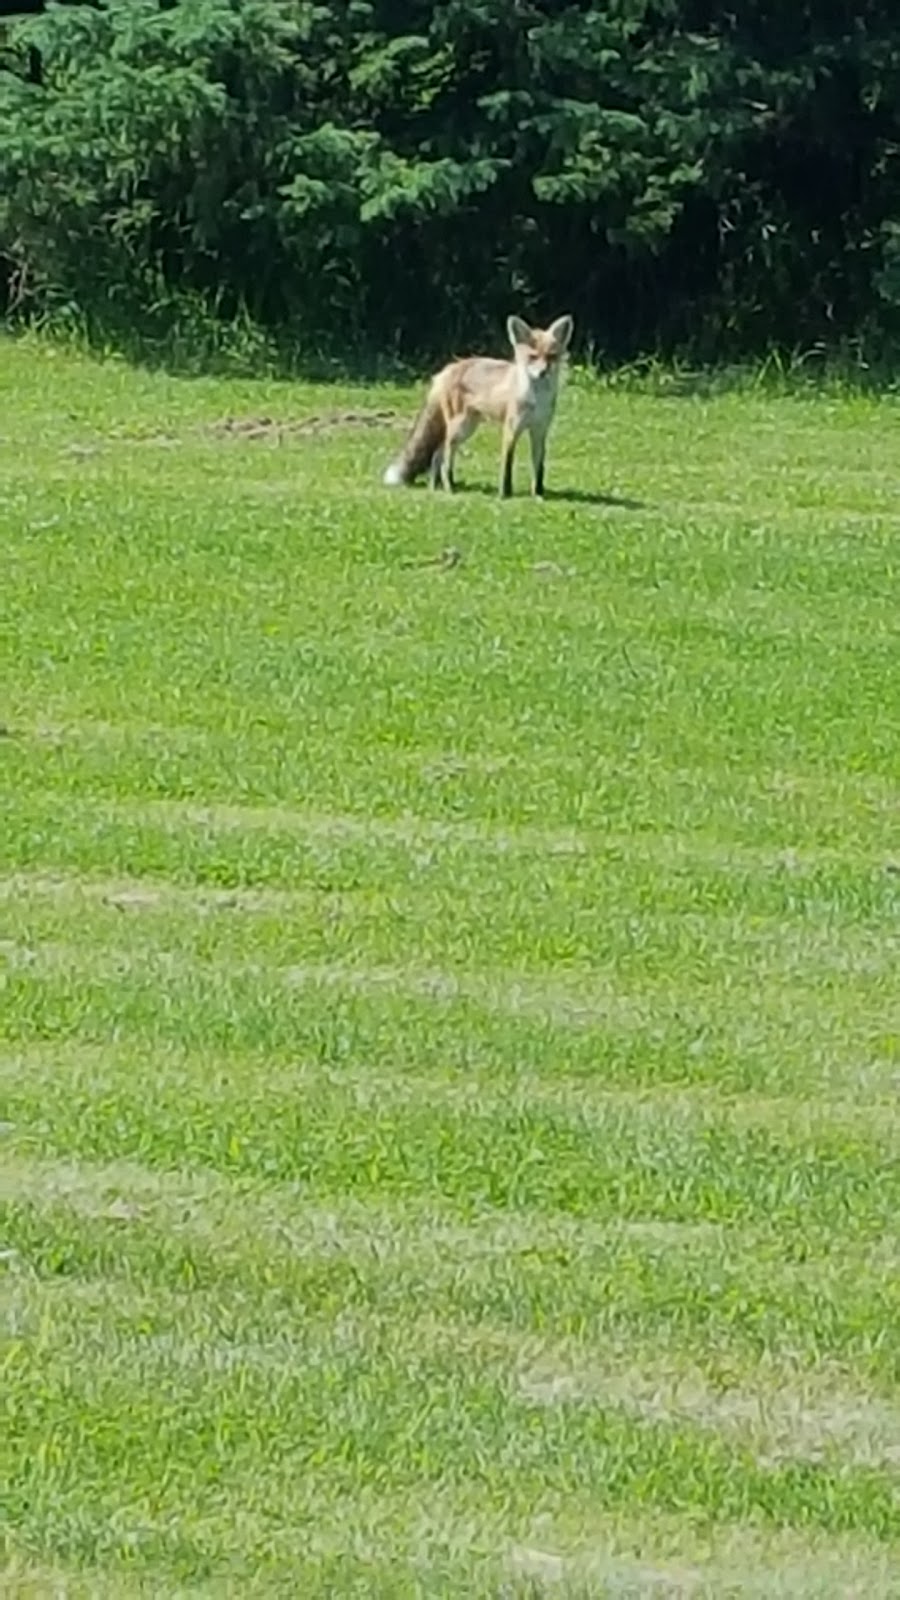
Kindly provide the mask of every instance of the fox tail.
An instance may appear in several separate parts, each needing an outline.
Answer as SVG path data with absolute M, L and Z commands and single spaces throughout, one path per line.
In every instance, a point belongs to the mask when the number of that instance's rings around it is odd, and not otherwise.
M 390 464 L 385 471 L 383 481 L 388 486 L 409 485 L 428 468 L 436 451 L 440 448 L 444 440 L 445 426 L 441 407 L 436 397 L 430 393 L 416 418 L 401 452 Z

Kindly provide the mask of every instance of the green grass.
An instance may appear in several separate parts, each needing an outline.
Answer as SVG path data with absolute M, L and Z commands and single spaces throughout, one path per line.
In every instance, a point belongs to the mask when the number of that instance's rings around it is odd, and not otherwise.
M 900 1567 L 900 920 L 900 426 L 894 400 L 829 393 L 662 397 L 571 379 L 551 442 L 548 503 L 495 499 L 497 434 L 481 433 L 464 452 L 458 497 L 381 490 L 379 478 L 419 395 L 413 390 L 177 379 L 11 340 L 0 344 L 0 528 L 4 554 L 0 643 L 0 1180 L 3 1209 L 5 1595 L 42 1596 L 894 1596 Z M 217 427 L 226 417 L 291 422 L 338 413 L 344 420 L 308 431 Z M 422 564 L 452 544 L 464 557 L 453 569 Z

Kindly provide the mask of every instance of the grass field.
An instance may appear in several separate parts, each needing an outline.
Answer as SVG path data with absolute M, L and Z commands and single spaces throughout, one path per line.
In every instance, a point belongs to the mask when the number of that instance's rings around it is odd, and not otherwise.
M 0 343 L 0 528 L 2 532 L 0 928 L 6 1578 L 5 1596 L 859 1596 L 900 1594 L 900 416 L 894 400 L 749 393 L 677 399 L 571 381 L 550 444 L 547 504 L 496 501 L 498 435 L 485 430 L 463 453 L 458 497 L 381 490 L 379 478 L 419 396 L 408 390 L 177 379 L 12 342 Z

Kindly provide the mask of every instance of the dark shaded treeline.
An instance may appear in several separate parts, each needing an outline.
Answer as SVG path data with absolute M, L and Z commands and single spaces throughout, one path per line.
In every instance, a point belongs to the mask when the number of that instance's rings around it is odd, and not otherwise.
M 571 308 L 583 339 L 619 359 L 647 349 L 686 350 L 704 359 L 851 337 L 891 338 L 900 297 L 900 10 L 895 0 L 555 0 L 196 0 L 109 0 L 97 5 L 62 4 L 6 27 L 0 78 L 0 249 L 12 271 L 12 300 L 31 308 L 62 299 L 86 307 L 112 303 L 138 312 L 162 292 L 205 292 L 223 317 L 245 308 L 254 320 L 325 344 L 361 340 L 412 350 L 495 333 L 512 304 L 542 317 Z

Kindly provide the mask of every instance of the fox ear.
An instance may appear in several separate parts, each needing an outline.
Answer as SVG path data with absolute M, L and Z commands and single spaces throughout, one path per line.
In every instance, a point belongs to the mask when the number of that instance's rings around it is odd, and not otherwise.
M 550 325 L 548 332 L 554 343 L 561 352 L 565 351 L 568 347 L 572 337 L 574 326 L 574 318 L 570 315 L 566 315 L 557 319 Z
M 531 345 L 533 336 L 530 328 L 519 316 L 511 315 L 507 321 L 507 332 L 513 346 L 522 345 Z

